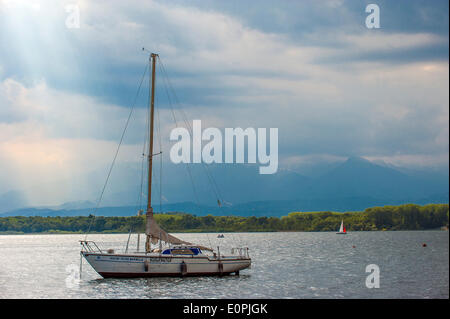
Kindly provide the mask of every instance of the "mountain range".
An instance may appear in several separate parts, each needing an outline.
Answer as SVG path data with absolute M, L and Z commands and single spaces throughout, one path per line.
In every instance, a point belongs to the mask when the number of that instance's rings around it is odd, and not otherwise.
M 306 176 L 290 170 L 280 170 L 274 175 L 259 175 L 257 165 L 226 165 L 192 166 L 188 171 L 181 165 L 171 167 L 164 174 L 166 182 L 162 184 L 162 197 L 159 193 L 160 185 L 155 188 L 153 204 L 155 211 L 173 211 L 190 213 L 199 215 L 283 216 L 293 211 L 360 211 L 368 207 L 409 203 L 425 204 L 430 203 L 449 203 L 449 172 L 419 172 L 378 164 L 359 157 L 351 157 L 314 177 Z M 21 195 L 17 191 L 0 195 L 0 216 L 69 216 L 88 215 L 94 212 L 95 202 L 86 200 L 66 203 L 51 207 L 20 207 Z M 95 211 L 95 215 L 112 216 L 124 216 L 135 215 L 146 199 L 137 200 L 139 185 L 134 185 L 127 190 L 114 192 L 105 196 L 101 206 Z M 221 206 L 217 206 L 217 199 L 221 199 Z

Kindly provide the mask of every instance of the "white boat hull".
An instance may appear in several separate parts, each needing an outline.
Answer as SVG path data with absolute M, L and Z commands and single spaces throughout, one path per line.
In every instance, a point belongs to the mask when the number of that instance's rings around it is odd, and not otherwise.
M 200 276 L 227 275 L 232 273 L 236 273 L 251 266 L 251 259 L 246 257 L 239 256 L 215 258 L 203 255 L 201 256 L 179 256 L 156 254 L 111 254 L 87 252 L 80 252 L 98 274 L 105 278 L 122 278 L 126 277 L 130 278 L 145 277 L 184 276 Z

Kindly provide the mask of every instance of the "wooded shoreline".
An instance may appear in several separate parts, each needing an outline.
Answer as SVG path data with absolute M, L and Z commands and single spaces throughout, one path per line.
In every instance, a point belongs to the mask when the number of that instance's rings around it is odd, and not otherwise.
M 361 212 L 347 212 L 343 213 L 331 212 L 293 212 L 280 218 L 276 217 L 206 216 L 199 216 L 183 213 L 173 213 L 155 214 L 155 218 L 159 225 L 169 232 L 262 232 L 305 231 L 309 232 L 320 231 L 337 231 L 342 219 L 348 231 L 416 230 L 436 230 L 448 228 L 449 204 L 430 204 L 426 205 L 404 204 L 406 205 L 376 207 L 368 208 Z M 42 217 L 38 216 L 26 217 L 21 216 L 5 217 L 0 217 L 0 234 L 60 234 L 93 233 L 115 233 L 144 232 L 145 226 L 145 216 L 112 217 L 94 216 L 63 217 Z

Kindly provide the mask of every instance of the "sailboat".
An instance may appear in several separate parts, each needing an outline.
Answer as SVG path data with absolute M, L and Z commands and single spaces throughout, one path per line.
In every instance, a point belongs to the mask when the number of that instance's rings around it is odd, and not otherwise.
M 347 234 L 346 229 L 344 225 L 343 220 L 342 219 L 340 227 L 339 231 L 335 234 Z
M 148 184 L 147 209 L 145 213 L 146 223 L 146 239 L 144 251 L 139 251 L 139 247 L 133 252 L 128 252 L 128 248 L 123 252 L 117 252 L 113 249 L 102 250 L 94 241 L 80 240 L 81 247 L 80 256 L 85 259 L 99 275 L 105 278 L 128 278 L 174 276 L 199 276 L 239 274 L 239 272 L 251 266 L 251 259 L 248 252 L 248 247 L 242 247 L 232 248 L 230 254 L 221 254 L 219 246 L 215 252 L 211 247 L 207 247 L 188 242 L 169 234 L 158 225 L 153 214 L 152 201 L 152 166 L 153 148 L 154 107 L 155 85 L 155 67 L 158 54 L 150 53 L 150 62 L 152 66 L 150 100 L 149 106 L 150 110 L 149 129 Z M 163 244 L 168 247 L 163 248 Z M 80 268 L 82 263 L 81 259 Z

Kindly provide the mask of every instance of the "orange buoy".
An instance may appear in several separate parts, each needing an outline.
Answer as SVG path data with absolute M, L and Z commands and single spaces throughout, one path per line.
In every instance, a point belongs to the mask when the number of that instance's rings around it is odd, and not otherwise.
M 427 245 L 428 244 L 424 243 L 423 242 L 422 247 L 427 247 Z

